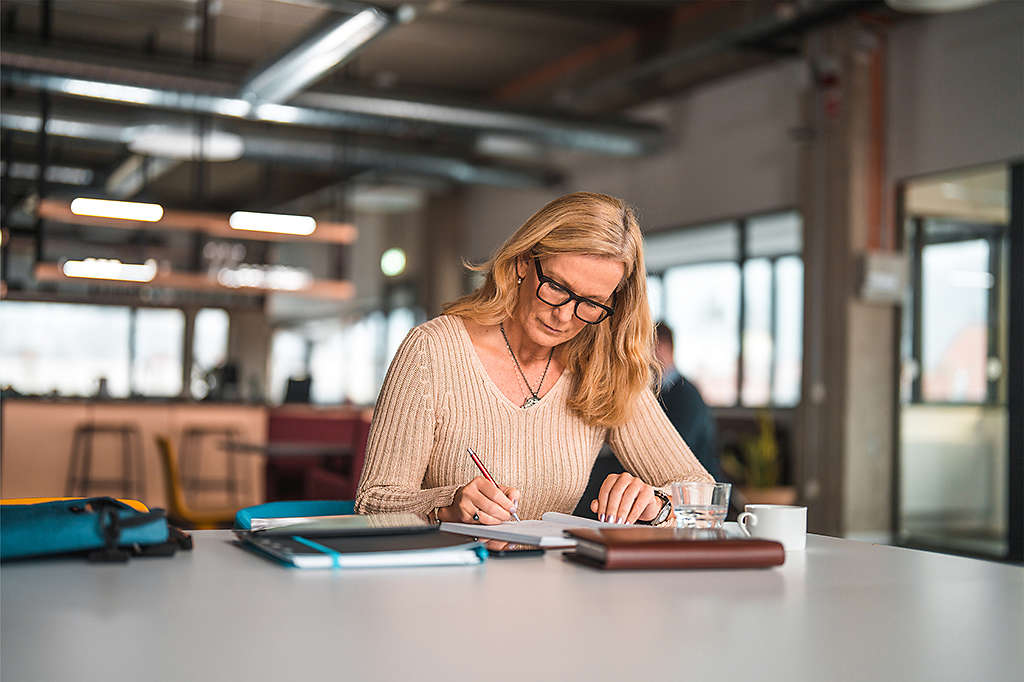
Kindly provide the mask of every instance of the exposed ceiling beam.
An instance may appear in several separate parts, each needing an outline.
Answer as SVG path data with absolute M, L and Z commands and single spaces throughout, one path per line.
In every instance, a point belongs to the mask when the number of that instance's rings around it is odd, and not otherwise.
M 820 0 L 791 17 L 773 17 L 757 20 L 733 30 L 724 32 L 701 42 L 677 49 L 628 67 L 589 84 L 571 90 L 568 96 L 577 101 L 591 102 L 612 91 L 627 88 L 638 81 L 650 78 L 681 66 L 698 62 L 730 50 L 755 48 L 787 34 L 803 32 L 815 26 L 838 20 L 852 13 L 875 9 L 884 4 L 879 0 Z
M 589 45 L 541 66 L 540 68 L 522 75 L 496 89 L 491 97 L 498 102 L 507 102 L 538 89 L 551 86 L 559 80 L 633 47 L 642 40 L 645 34 L 655 28 L 661 28 L 657 26 L 629 27 L 595 44 Z M 713 0 L 701 0 L 680 5 L 672 12 L 668 22 L 671 28 L 692 21 L 717 5 Z
M 176 75 L 97 63 L 61 55 L 60 51 L 5 47 L 0 53 L 3 82 L 9 85 L 92 99 L 115 101 L 126 104 L 274 123 L 395 136 L 405 139 L 432 139 L 446 135 L 477 136 L 495 134 L 519 137 L 549 145 L 619 156 L 636 156 L 656 150 L 666 142 L 665 132 L 657 125 L 624 119 L 545 114 L 372 95 L 311 92 L 297 96 L 292 104 L 267 103 L 254 108 L 249 102 L 234 95 L 238 88 L 229 82 L 205 80 L 187 72 Z

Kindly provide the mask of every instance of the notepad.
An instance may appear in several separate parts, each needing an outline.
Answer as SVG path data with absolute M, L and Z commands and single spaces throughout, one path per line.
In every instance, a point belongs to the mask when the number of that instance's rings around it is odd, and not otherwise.
M 416 514 L 400 512 L 363 515 L 333 515 L 313 517 L 252 518 L 251 523 L 252 532 L 268 536 L 281 535 L 300 535 L 306 537 L 338 537 L 364 535 L 409 534 L 413 533 L 436 532 L 437 527 Z
M 575 539 L 564 536 L 564 531 L 570 528 L 622 528 L 623 526 L 558 512 L 545 512 L 540 520 L 511 521 L 496 525 L 486 525 L 444 522 L 440 525 L 442 531 L 477 537 L 548 547 L 573 547 L 576 543 Z
M 270 536 L 249 531 L 236 531 L 236 535 L 242 545 L 285 564 L 299 568 L 373 568 L 429 566 L 478 565 L 486 559 L 487 553 L 481 542 L 469 540 L 463 536 L 441 532 L 400 535 L 307 538 L 302 536 Z

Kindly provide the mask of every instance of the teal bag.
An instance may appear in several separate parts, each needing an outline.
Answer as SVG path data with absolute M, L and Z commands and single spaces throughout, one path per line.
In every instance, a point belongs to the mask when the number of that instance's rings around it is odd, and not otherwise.
M 169 556 L 177 549 L 191 549 L 191 537 L 168 525 L 164 510 L 158 508 L 143 513 L 109 496 L 21 505 L 0 505 L 0 561 L 12 559 L 88 551 L 88 559 L 95 561 L 125 561 L 131 556 Z

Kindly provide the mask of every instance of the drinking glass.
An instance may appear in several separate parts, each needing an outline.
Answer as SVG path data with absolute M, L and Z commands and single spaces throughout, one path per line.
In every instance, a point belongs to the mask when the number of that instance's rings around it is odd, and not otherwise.
M 730 483 L 686 482 L 673 482 L 670 488 L 676 528 L 721 529 L 727 512 L 731 487 Z

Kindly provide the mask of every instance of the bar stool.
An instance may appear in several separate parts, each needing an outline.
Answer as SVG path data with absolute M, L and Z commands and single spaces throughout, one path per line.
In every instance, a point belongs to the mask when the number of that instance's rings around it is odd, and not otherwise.
M 238 503 L 240 488 L 234 453 L 226 452 L 226 474 L 222 476 L 202 475 L 203 444 L 213 439 L 216 445 L 226 441 L 239 441 L 239 432 L 235 427 L 220 425 L 187 427 L 183 432 L 180 449 L 180 471 L 183 491 L 191 498 L 205 491 L 225 491 L 233 503 Z
M 66 497 L 89 496 L 93 487 L 117 488 L 119 496 L 143 500 L 145 492 L 145 480 L 143 450 L 140 430 L 136 425 L 128 423 L 102 423 L 88 422 L 76 426 L 73 436 L 65 490 Z M 96 437 L 102 435 L 114 436 L 120 447 L 120 478 L 96 478 L 93 473 L 93 454 Z

